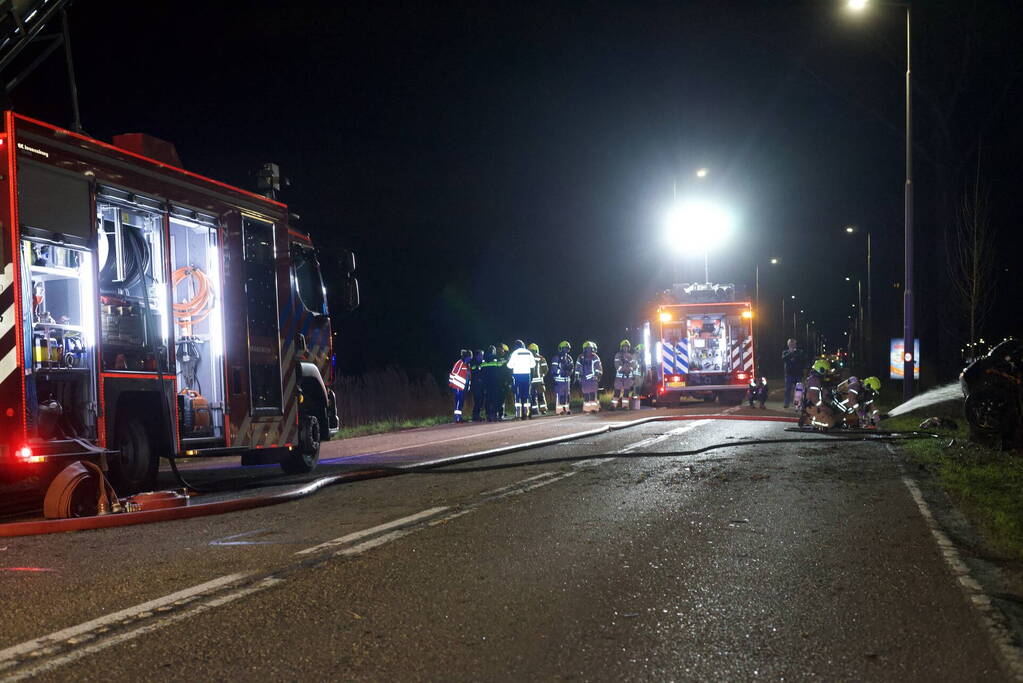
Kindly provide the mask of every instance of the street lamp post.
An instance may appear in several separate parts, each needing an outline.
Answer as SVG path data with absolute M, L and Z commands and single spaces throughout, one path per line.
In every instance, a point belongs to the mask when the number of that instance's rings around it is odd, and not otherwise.
M 904 288 L 903 307 L 904 323 L 903 327 L 904 337 L 904 373 L 903 394 L 904 400 L 911 399 L 915 392 L 914 380 L 916 359 L 914 355 L 915 343 L 913 287 L 914 244 L 913 229 L 912 133 L 911 44 L 911 5 L 907 3 L 890 3 L 905 7 L 906 64 L 905 81 L 905 179 L 904 202 Z M 847 5 L 851 10 L 860 11 L 866 8 L 869 0 L 847 0 Z
M 865 338 L 865 343 L 861 343 L 864 359 L 868 366 L 872 366 L 874 354 L 872 328 L 872 262 L 871 235 L 870 231 L 865 231 L 866 259 L 866 304 L 865 311 L 861 306 L 861 316 L 862 334 Z M 845 233 L 852 234 L 859 232 L 859 228 L 854 225 L 845 226 Z

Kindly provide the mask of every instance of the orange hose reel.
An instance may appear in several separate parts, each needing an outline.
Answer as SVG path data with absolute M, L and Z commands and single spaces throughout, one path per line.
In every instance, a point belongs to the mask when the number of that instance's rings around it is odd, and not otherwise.
M 174 271 L 172 278 L 172 285 L 174 289 L 188 278 L 195 283 L 196 292 L 190 300 L 172 304 L 177 323 L 182 329 L 186 336 L 191 336 L 193 326 L 205 320 L 211 314 L 213 299 L 213 284 L 209 276 L 196 266 L 185 266 Z

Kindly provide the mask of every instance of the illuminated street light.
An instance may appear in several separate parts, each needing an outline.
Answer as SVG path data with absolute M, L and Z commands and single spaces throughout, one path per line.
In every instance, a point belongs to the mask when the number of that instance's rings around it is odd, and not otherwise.
M 781 258 L 774 257 L 770 259 L 770 264 L 775 265 L 779 264 L 781 262 Z
M 845 232 L 851 234 L 855 233 L 856 229 L 855 226 L 845 226 Z
M 851 281 L 851 278 L 848 276 L 846 276 L 845 279 L 846 282 Z
M 903 295 L 903 337 L 907 346 L 913 344 L 916 337 L 914 314 L 914 206 L 912 101 L 912 47 L 911 34 L 912 20 L 911 3 L 890 1 L 885 3 L 901 7 L 905 9 L 905 133 L 904 137 L 905 151 L 904 219 L 904 268 L 905 272 Z M 915 359 L 911 354 L 907 354 L 908 358 L 904 366 L 903 387 L 903 398 L 908 401 L 915 393 Z M 859 13 L 867 9 L 869 0 L 846 0 L 846 5 L 849 10 Z
M 709 175 L 709 171 L 706 167 L 701 167 L 695 173 L 696 177 L 701 178 L 705 178 Z
M 731 234 L 734 224 L 734 220 L 731 214 L 718 206 L 705 202 L 693 201 L 676 205 L 669 211 L 665 221 L 667 237 L 671 247 L 677 254 L 703 253 L 705 264 L 705 281 L 709 283 L 709 252 L 724 243 Z

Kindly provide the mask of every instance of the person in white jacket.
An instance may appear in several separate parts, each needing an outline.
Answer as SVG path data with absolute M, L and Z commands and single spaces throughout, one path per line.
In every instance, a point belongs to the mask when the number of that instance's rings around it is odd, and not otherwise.
M 510 355 L 507 366 L 512 371 L 514 390 L 514 404 L 517 418 L 526 419 L 531 417 L 530 387 L 532 374 L 536 364 L 536 360 L 533 354 L 520 339 L 514 342 L 515 348 Z

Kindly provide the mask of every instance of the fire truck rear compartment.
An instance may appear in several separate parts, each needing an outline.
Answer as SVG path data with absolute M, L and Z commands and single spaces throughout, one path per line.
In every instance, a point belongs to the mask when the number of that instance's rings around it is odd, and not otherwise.
M 224 340 L 221 298 L 220 258 L 215 227 L 172 215 L 170 222 L 170 242 L 172 298 L 174 311 L 176 370 L 177 374 L 179 427 L 183 441 L 198 443 L 192 440 L 222 440 L 224 423 Z
M 85 249 L 60 244 L 40 236 L 22 240 L 23 288 L 27 305 L 22 308 L 28 345 L 27 360 L 31 371 L 26 374 L 26 405 L 29 434 L 46 441 L 77 439 L 96 439 L 96 425 L 94 361 L 95 343 L 95 297 L 92 285 L 92 253 Z

